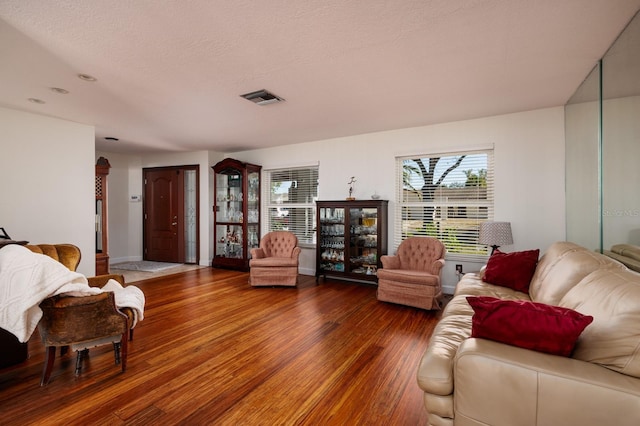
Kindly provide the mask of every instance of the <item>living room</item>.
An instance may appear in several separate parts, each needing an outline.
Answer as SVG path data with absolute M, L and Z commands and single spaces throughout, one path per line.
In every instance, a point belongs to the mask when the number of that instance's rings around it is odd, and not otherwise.
M 576 210 L 566 204 L 576 196 L 567 192 L 566 103 L 640 6 L 640 1 L 621 2 L 613 9 L 607 1 L 595 1 L 591 27 L 611 8 L 612 23 L 598 28 L 598 47 L 590 43 L 580 57 L 580 68 L 571 84 L 562 87 L 561 101 L 528 108 L 519 107 L 468 117 L 463 114 L 439 121 L 349 133 L 279 145 L 247 148 L 243 143 L 222 149 L 143 150 L 130 152 L 106 141 L 98 120 L 91 122 L 64 119 L 10 102 L 0 102 L 0 118 L 5 162 L 0 169 L 0 189 L 4 196 L 0 211 L 3 226 L 13 238 L 38 243 L 70 242 L 82 248 L 82 259 L 78 271 L 91 277 L 95 272 L 94 164 L 99 157 L 106 157 L 111 165 L 109 177 L 109 252 L 112 263 L 143 259 L 143 203 L 134 198 L 143 193 L 143 168 L 196 164 L 199 168 L 199 243 L 198 264 L 209 267 L 213 254 L 212 207 L 214 202 L 212 165 L 227 157 L 260 165 L 266 170 L 310 166 L 319 167 L 319 200 L 343 200 L 349 195 L 347 182 L 352 175 L 357 177 L 354 195 L 356 199 L 370 199 L 374 193 L 389 201 L 389 252 L 394 252 L 396 214 L 395 205 L 398 193 L 396 158 L 406 156 L 490 150 L 494 160 L 494 219 L 511 222 L 514 241 L 505 251 L 516 251 L 534 248 L 545 249 L 555 242 L 565 240 L 571 232 L 581 232 L 567 216 Z M 487 256 L 446 263 L 441 276 L 445 293 L 453 293 L 458 280 L 454 264 L 463 263 L 465 272 L 479 270 Z M 299 273 L 309 276 L 315 275 L 315 247 L 303 246 Z M 552 69 L 546 75 L 563 74 L 563 68 L 543 63 L 541 67 Z M 296 102 L 288 95 L 284 104 L 263 107 L 278 108 Z M 494 95 L 490 87 L 479 91 L 488 99 Z M 12 28 L 1 27 L 8 36 L 17 37 Z M 465 91 L 474 79 L 471 72 L 464 83 Z M 570 2 L 577 11 L 580 2 Z M 534 82 L 522 81 L 523 86 Z
M 350 176 L 357 176 L 356 199 L 367 199 L 375 192 L 390 201 L 389 242 L 394 241 L 395 157 L 491 148 L 495 157 L 495 219 L 512 222 L 514 238 L 513 250 L 546 246 L 565 237 L 564 150 L 564 103 L 624 26 L 635 10 L 632 2 L 615 11 L 617 23 L 609 26 L 608 39 L 600 40 L 589 33 L 589 52 L 583 56 L 582 70 L 565 60 L 576 76 L 565 88 L 557 103 L 529 110 L 509 110 L 483 117 L 461 120 L 452 115 L 447 122 L 391 129 L 255 149 L 197 150 L 190 151 L 123 153 L 115 141 L 111 150 L 96 133 L 105 131 L 89 124 L 80 124 L 3 105 L 1 117 L 5 138 L 5 156 L 12 159 L 2 169 L 3 194 L 13 194 L 3 213 L 3 226 L 13 237 L 34 242 L 57 242 L 71 239 L 82 249 L 83 257 L 79 270 L 87 275 L 93 272 L 93 208 L 85 201 L 93 198 L 93 166 L 100 155 L 106 157 L 112 165 L 109 181 L 109 254 L 116 262 L 142 259 L 142 203 L 130 202 L 130 196 L 142 194 L 142 168 L 194 164 L 200 167 L 199 240 L 199 264 L 209 266 L 212 255 L 212 166 L 225 156 L 261 165 L 265 169 L 318 165 L 320 179 L 318 199 L 344 199 L 347 195 L 347 183 Z M 313 249 L 306 249 L 302 255 L 301 273 L 314 274 Z M 446 286 L 453 288 L 456 278 L 452 265 L 447 265 L 443 274 Z M 8 36 L 17 46 L 24 42 L 16 32 L 5 27 Z M 6 176 L 20 176 L 20 191 L 15 191 Z M 283 103 L 259 108 L 280 108 L 293 104 L 293 98 Z M 552 76 L 560 72 L 552 65 L 544 74 Z M 492 92 L 481 89 L 482 97 L 493 99 Z M 476 270 L 477 265 L 465 265 L 465 270 Z M 593 47 L 593 38 L 600 47 Z M 589 54 L 594 60 L 585 61 Z

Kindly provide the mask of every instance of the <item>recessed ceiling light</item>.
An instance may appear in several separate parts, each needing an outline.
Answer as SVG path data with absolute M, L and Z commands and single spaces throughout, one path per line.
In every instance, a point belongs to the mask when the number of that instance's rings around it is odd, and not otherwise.
M 241 95 L 240 96 L 246 99 L 259 105 L 265 105 L 278 102 L 283 102 L 284 99 L 263 89 L 261 90 Z
M 28 102 L 29 101 L 33 103 L 40 104 L 45 104 L 46 102 L 40 99 L 34 98 L 28 98 Z
M 68 94 L 69 92 L 68 90 L 61 88 L 55 87 L 50 88 L 50 90 L 56 93 L 61 94 Z
M 90 82 L 94 82 L 98 80 L 94 77 L 90 75 L 80 73 L 82 74 L 78 74 L 78 78 L 79 78 L 84 81 Z
M 112 141 L 119 141 L 119 139 L 115 137 L 106 137 L 103 139 L 107 140 Z

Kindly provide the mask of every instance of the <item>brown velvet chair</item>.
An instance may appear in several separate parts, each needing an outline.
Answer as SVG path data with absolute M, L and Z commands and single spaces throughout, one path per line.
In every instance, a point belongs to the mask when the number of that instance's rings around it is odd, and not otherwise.
M 79 375 L 83 359 L 89 348 L 105 344 L 112 343 L 114 347 L 115 363 L 120 364 L 123 372 L 126 370 L 126 362 L 128 350 L 128 320 L 126 315 L 118 310 L 115 304 L 115 297 L 113 292 L 106 292 L 96 295 L 79 297 L 69 296 L 54 296 L 46 299 L 39 305 L 43 312 L 43 316 L 37 326 L 46 351 L 46 357 L 41 380 L 41 386 L 46 385 L 49 381 L 55 358 L 56 349 L 60 346 L 62 355 L 69 349 L 77 352 L 75 374 Z
M 114 344 L 115 364 L 121 364 L 122 371 L 126 371 L 126 363 L 128 348 L 128 340 L 132 338 L 133 311 L 127 308 L 121 311 L 116 307 L 114 293 L 107 292 L 96 295 L 78 297 L 70 296 L 53 296 L 41 302 L 40 307 L 44 314 L 37 326 L 46 350 L 46 357 L 41 380 L 41 386 L 46 385 L 49 381 L 55 358 L 56 349 L 60 346 L 62 355 L 70 348 L 77 352 L 75 375 L 80 373 L 82 361 L 89 348 L 108 343 Z M 49 256 L 57 260 L 71 270 L 75 271 L 80 262 L 81 254 L 79 248 L 71 244 L 41 245 L 26 245 L 31 251 Z M 120 275 L 104 275 L 88 279 L 89 285 L 102 287 L 110 279 L 114 279 L 124 286 L 124 278 Z M 125 310 L 131 311 L 126 315 Z
M 249 281 L 252 286 L 296 286 L 298 275 L 298 263 L 301 250 L 297 245 L 298 241 L 297 237 L 292 232 L 286 231 L 273 231 L 268 233 L 261 239 L 259 247 L 251 249 L 250 272 Z
M 72 244 L 39 244 L 35 245 L 24 245 L 34 253 L 44 254 L 60 262 L 72 271 L 76 271 L 81 259 L 81 252 L 79 248 Z M 103 287 L 111 278 L 120 283 L 120 285 L 125 286 L 125 280 L 123 275 L 117 274 L 106 274 L 93 277 L 87 277 L 88 283 L 91 287 Z M 129 333 L 129 340 L 133 340 L 133 328 L 131 328 L 134 322 L 134 314 L 132 309 L 128 308 L 122 308 L 119 310 L 127 316 L 130 330 Z
M 442 290 L 440 276 L 441 270 L 445 263 L 444 258 L 446 250 L 442 242 L 437 239 L 429 237 L 411 237 L 404 240 L 399 246 L 396 255 L 389 255 L 381 256 L 382 269 L 377 270 L 378 283 L 377 298 L 381 301 L 390 302 L 429 310 L 441 308 Z

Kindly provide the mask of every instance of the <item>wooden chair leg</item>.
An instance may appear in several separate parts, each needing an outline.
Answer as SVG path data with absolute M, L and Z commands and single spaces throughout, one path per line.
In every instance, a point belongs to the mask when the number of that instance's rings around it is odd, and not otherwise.
M 78 377 L 81 371 L 83 358 L 88 354 L 89 350 L 88 349 L 78 350 L 77 353 L 76 361 L 75 374 Z
M 120 355 L 121 343 L 119 342 L 113 342 L 113 344 L 115 363 L 116 365 L 120 364 L 121 360 L 120 359 Z
M 128 345 L 127 334 L 129 334 L 125 332 L 122 336 L 121 341 L 121 360 L 122 372 L 126 372 L 126 365 L 128 350 Z
M 56 346 L 50 346 L 46 348 L 46 357 L 45 361 L 40 385 L 43 386 L 47 385 L 50 379 L 51 371 L 54 363 L 56 350 Z

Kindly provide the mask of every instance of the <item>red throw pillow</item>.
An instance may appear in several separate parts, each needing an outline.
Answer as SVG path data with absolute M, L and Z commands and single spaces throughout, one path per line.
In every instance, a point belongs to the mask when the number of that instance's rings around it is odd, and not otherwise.
M 504 253 L 498 250 L 490 257 L 485 270 L 483 280 L 490 283 L 497 285 L 514 289 L 528 294 L 529 286 L 537 265 L 539 253 L 539 249 L 525 251 L 508 253 Z
M 593 316 L 587 316 L 570 309 L 528 301 L 519 301 L 505 300 L 484 296 L 468 296 L 467 300 L 475 312 L 472 321 L 472 337 L 483 338 L 537 351 L 563 356 L 570 356 L 581 333 L 593 320 Z

